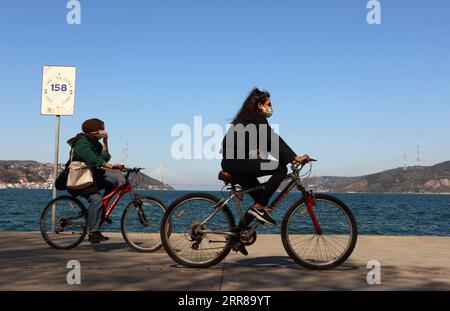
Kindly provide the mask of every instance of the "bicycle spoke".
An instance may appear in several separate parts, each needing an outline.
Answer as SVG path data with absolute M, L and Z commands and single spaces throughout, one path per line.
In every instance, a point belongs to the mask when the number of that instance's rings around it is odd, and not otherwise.
M 218 211 L 216 208 L 216 202 L 210 199 L 201 197 L 193 197 L 180 202 L 178 205 L 171 209 L 166 221 L 172 223 L 172 232 L 170 236 L 165 235 L 168 252 L 172 257 L 179 258 L 181 263 L 188 263 L 191 265 L 197 265 L 206 264 L 214 260 L 223 254 L 228 250 L 229 239 L 227 235 L 231 234 L 230 221 L 221 207 Z
M 74 247 L 80 243 L 86 233 L 87 220 L 83 210 L 82 206 L 77 203 L 70 197 L 60 197 L 48 205 L 41 216 L 41 221 L 40 230 L 44 238 L 51 247 L 68 249 Z M 55 223 L 53 223 L 53 219 L 55 219 Z
M 130 203 L 130 204 L 125 211 L 124 216 L 124 221 L 122 229 L 125 239 L 130 246 L 136 250 L 139 251 L 149 252 L 157 250 L 161 247 L 160 232 L 160 224 L 166 208 L 160 203 L 149 197 L 140 197 L 141 204 L 135 207 L 135 203 Z M 146 224 L 141 223 L 145 218 Z
M 324 244 L 325 244 L 329 254 L 330 254 L 330 259 L 332 259 L 336 258 L 336 253 L 333 252 L 337 249 L 332 249 L 334 248 L 330 245 L 328 245 L 328 243 L 324 237 L 322 237 L 324 242 Z
M 352 239 L 351 234 L 351 225 L 350 220 L 338 204 L 331 201 L 318 199 L 314 207 L 314 212 L 322 231 L 320 235 L 316 234 L 315 227 L 304 203 L 296 208 L 289 217 L 287 227 L 288 232 L 287 236 L 289 248 L 292 253 L 300 262 L 304 262 L 313 266 L 320 266 L 331 265 L 338 260 L 345 254 L 346 254 Z
M 328 235 L 329 238 L 337 245 L 343 247 L 344 247 L 346 246 L 340 243 L 342 242 L 338 240 L 332 235 Z

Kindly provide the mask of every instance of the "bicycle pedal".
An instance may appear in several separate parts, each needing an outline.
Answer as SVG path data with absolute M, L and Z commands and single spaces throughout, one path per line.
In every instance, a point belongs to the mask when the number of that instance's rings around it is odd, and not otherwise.
M 236 252 L 239 252 L 246 256 L 248 255 L 248 251 L 246 250 L 245 245 L 241 242 L 237 242 L 237 244 L 236 242 L 234 246 L 233 244 L 232 250 Z
M 240 241 L 238 241 L 234 243 L 231 247 L 232 250 L 236 252 L 240 250 L 238 249 L 244 244 Z

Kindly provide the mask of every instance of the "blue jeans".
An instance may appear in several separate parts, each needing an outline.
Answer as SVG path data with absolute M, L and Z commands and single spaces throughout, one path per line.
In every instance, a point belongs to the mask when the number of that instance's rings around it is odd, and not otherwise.
M 101 179 L 96 180 L 98 192 L 87 195 L 83 195 L 84 198 L 88 200 L 89 205 L 88 210 L 88 232 L 90 233 L 100 231 L 100 224 L 102 216 L 103 207 L 103 203 L 102 196 L 99 190 L 105 190 L 104 193 L 106 194 L 112 191 L 116 187 L 117 187 L 119 182 L 115 177 L 104 175 Z

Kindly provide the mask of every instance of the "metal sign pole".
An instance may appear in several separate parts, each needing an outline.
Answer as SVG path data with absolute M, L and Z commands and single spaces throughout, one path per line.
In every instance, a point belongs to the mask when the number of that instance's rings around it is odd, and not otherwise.
M 75 90 L 76 72 L 76 67 L 70 66 L 52 66 L 44 65 L 42 71 L 42 83 L 41 106 L 41 115 L 56 115 L 56 121 L 55 145 L 54 156 L 53 181 L 52 191 L 53 190 L 52 198 L 55 199 L 57 195 L 57 190 L 55 186 L 55 183 L 58 176 L 58 166 L 60 126 L 60 115 L 74 115 Z M 52 231 L 55 232 L 55 228 L 57 228 L 56 205 L 55 203 L 52 208 Z
M 60 123 L 60 115 L 56 115 L 56 128 L 55 141 L 54 160 L 53 181 L 53 193 L 52 198 L 55 199 L 57 195 L 57 190 L 55 186 L 55 182 L 58 175 L 58 165 L 59 149 L 59 145 Z M 52 210 L 52 231 L 55 231 L 56 219 L 56 205 L 53 205 Z

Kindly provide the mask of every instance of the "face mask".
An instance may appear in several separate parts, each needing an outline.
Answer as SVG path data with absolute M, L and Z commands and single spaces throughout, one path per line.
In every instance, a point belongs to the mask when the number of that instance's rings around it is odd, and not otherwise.
M 101 140 L 103 138 L 102 131 L 100 130 L 97 132 L 92 132 L 92 133 L 94 136 L 95 137 L 99 140 Z
M 263 105 L 262 111 L 263 115 L 267 118 L 270 118 L 268 117 L 272 116 L 273 112 L 273 110 L 271 106 L 267 107 L 267 108 L 264 106 Z

